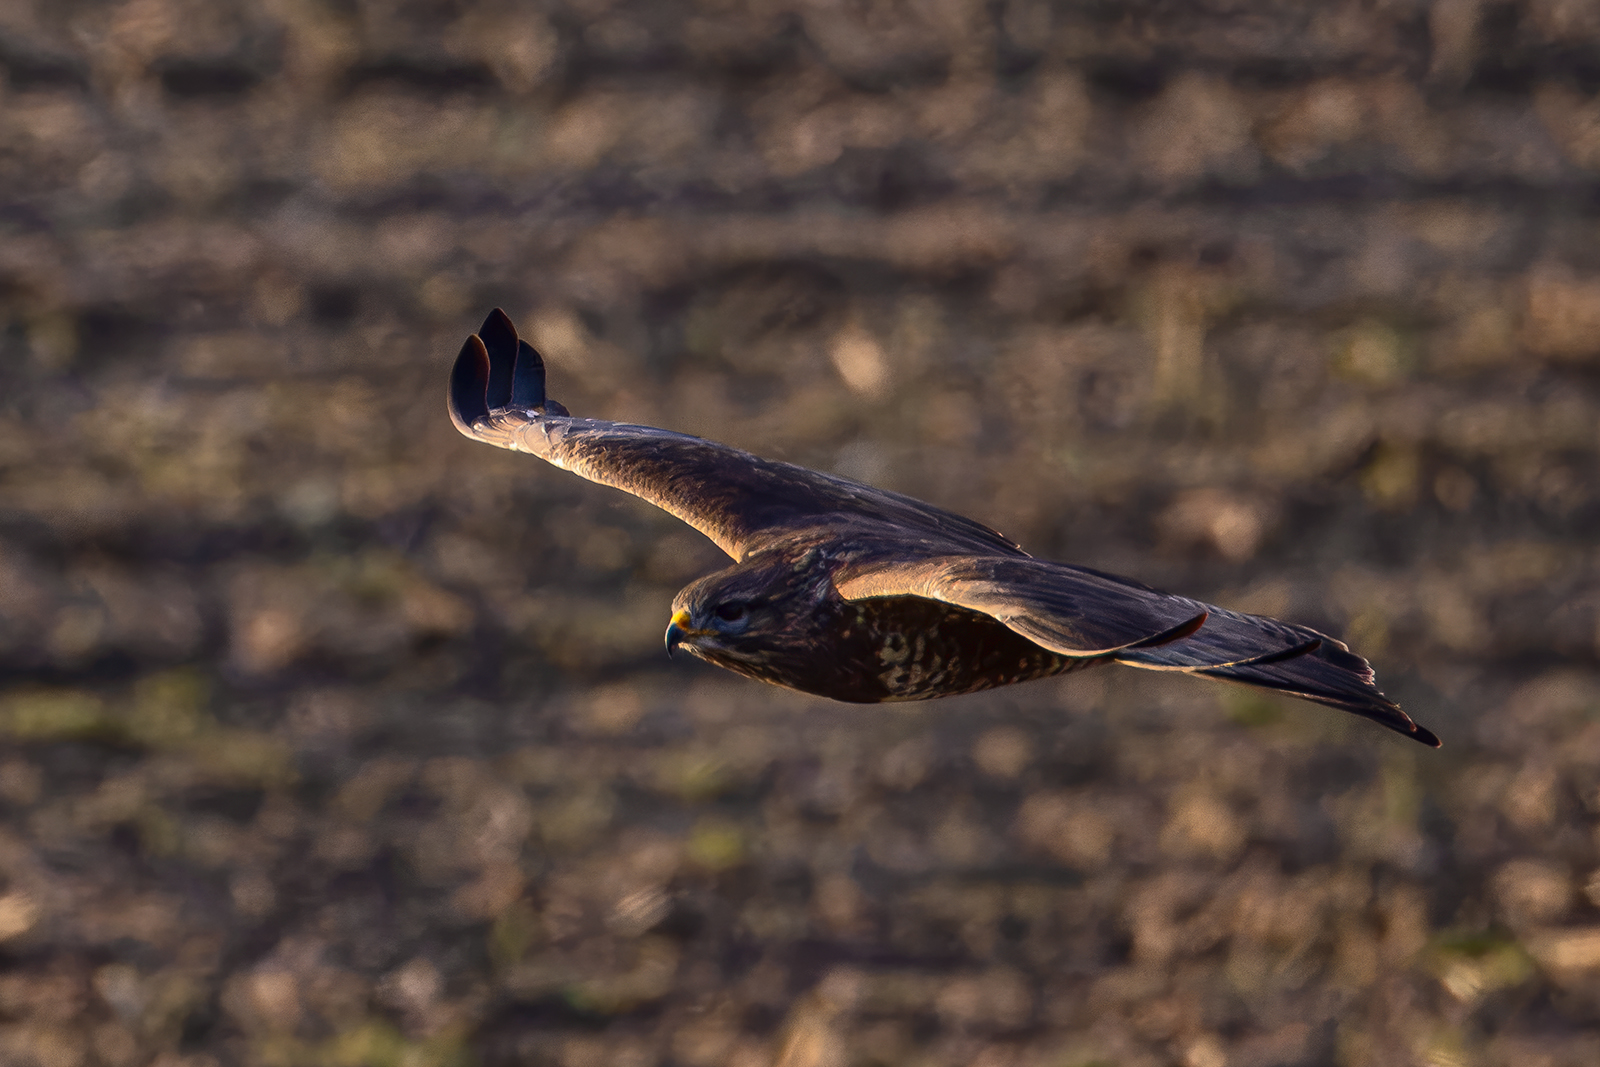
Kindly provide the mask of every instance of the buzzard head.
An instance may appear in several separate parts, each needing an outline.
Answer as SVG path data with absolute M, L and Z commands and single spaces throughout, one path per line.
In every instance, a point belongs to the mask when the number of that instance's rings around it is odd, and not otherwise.
M 680 646 L 710 663 L 762 680 L 777 681 L 806 666 L 819 654 L 819 608 L 832 594 L 828 568 L 821 552 L 813 548 L 786 550 L 781 546 L 755 554 L 727 569 L 703 577 L 681 590 L 673 602 L 673 613 L 664 638 L 669 653 Z

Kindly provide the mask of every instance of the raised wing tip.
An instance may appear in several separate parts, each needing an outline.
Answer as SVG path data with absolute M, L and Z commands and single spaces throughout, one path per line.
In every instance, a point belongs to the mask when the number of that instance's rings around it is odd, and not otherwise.
M 451 417 L 458 431 L 475 438 L 474 423 L 498 411 L 509 408 L 567 417 L 567 410 L 545 394 L 545 368 L 540 354 L 527 341 L 519 339 L 511 321 L 502 309 L 496 307 L 485 320 L 478 334 L 469 336 L 461 349 L 451 373 L 448 404 Z
M 488 413 L 508 408 L 567 415 L 565 408 L 549 399 L 545 392 L 545 369 L 542 358 L 533 346 L 518 337 L 514 325 L 502 309 L 496 307 L 486 318 L 475 338 L 486 362 L 482 385 L 483 405 Z
M 471 335 L 465 340 L 451 371 L 448 394 L 448 408 L 451 419 L 458 431 L 467 436 L 475 436 L 472 424 L 490 414 L 487 394 L 491 373 L 491 362 L 484 343 L 478 335 Z

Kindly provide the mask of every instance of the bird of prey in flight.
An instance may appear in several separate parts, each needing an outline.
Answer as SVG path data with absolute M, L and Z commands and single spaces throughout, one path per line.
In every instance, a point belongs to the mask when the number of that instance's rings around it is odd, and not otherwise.
M 543 360 L 497 308 L 460 351 L 451 374 L 448 405 L 454 425 L 471 439 L 534 455 L 594 482 L 623 490 L 656 505 L 705 534 L 735 562 L 686 586 L 674 600 L 665 643 L 744 676 L 837 700 L 864 703 L 924 699 L 973 692 L 1107 663 L 1199 675 L 1266 689 L 1353 712 L 1433 747 L 1440 742 L 1377 688 L 1370 665 L 1339 641 L 1300 625 L 1232 611 L 1159 591 L 1125 577 L 1032 557 L 1015 542 L 979 523 L 906 496 L 669 430 L 575 417 L 546 394 Z

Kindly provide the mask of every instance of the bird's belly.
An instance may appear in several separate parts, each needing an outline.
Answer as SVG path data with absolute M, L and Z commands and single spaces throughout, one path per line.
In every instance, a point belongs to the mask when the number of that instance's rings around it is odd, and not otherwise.
M 826 695 L 859 702 L 905 701 L 963 694 L 1062 673 L 1094 661 L 1063 657 L 1035 644 L 988 616 L 945 603 L 916 597 L 874 598 L 842 605 L 837 647 L 843 653 L 829 672 L 840 691 Z

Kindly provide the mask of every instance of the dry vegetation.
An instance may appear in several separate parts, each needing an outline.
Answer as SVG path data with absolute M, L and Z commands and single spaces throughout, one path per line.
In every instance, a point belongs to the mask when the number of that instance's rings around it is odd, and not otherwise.
M 0 904 L 0 1062 L 19 1067 L 251 1067 L 1045 1065 L 1584 1067 L 1600 1062 L 1600 199 L 1600 15 L 1584 0 L 1044 4 L 1033 0 L 553 0 L 541 5 L 390 0 L 12 0 L 0 6 Z M 670 594 L 718 559 L 704 540 L 637 503 L 455 436 L 443 412 L 444 373 L 463 336 L 500 303 L 549 355 L 554 393 L 575 411 L 690 430 L 925 497 L 991 522 L 1039 552 L 1344 633 L 1445 748 L 1438 754 L 1320 708 L 1111 669 L 977 698 L 889 710 L 825 704 L 661 657 Z

